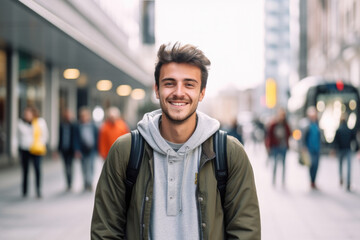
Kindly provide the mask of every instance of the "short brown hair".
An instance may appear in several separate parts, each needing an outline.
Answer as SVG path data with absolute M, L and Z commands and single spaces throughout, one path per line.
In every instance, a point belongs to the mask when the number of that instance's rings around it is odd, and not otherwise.
M 180 63 L 185 63 L 193 65 L 200 68 L 201 72 L 201 90 L 205 88 L 206 86 L 208 75 L 208 68 L 211 64 L 210 60 L 206 57 L 202 51 L 196 47 L 190 44 L 182 45 L 177 41 L 172 47 L 171 44 L 162 44 L 159 49 L 157 54 L 158 60 L 156 65 L 154 74 L 155 78 L 155 83 L 159 88 L 159 82 L 160 72 L 162 65 L 173 62 Z

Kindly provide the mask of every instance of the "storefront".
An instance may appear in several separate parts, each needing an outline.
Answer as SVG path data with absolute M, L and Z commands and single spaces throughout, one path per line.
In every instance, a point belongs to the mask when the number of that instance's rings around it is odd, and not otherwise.
M 19 70 L 18 77 L 19 75 L 18 88 L 18 104 L 19 102 L 18 111 L 19 109 L 18 116 L 20 117 L 22 116 L 22 112 L 25 107 L 30 106 L 36 107 L 39 111 L 41 117 L 44 113 L 45 91 L 45 70 L 46 68 L 44 63 L 28 54 L 23 52 L 19 52 Z
M 0 166 L 11 164 L 18 162 L 17 123 L 25 107 L 31 105 L 39 109 L 41 115 L 46 121 L 50 132 L 49 153 L 57 147 L 60 116 L 63 109 L 71 109 L 76 116 L 78 107 L 85 105 L 93 109 L 99 105 L 103 108 L 113 104 L 131 110 L 132 117 L 136 118 L 136 107 L 124 105 L 129 102 L 129 96 L 118 96 L 116 90 L 120 85 L 127 85 L 133 90 L 151 88 L 152 76 L 139 64 L 147 58 L 142 54 L 130 52 L 126 45 L 115 46 L 113 41 L 124 43 L 128 42 L 127 35 L 104 36 L 104 32 L 94 24 L 103 24 L 103 21 L 108 21 L 107 16 L 88 16 L 86 12 L 82 12 L 67 1 L 54 0 L 55 5 L 44 1 L 23 1 L 1 0 L 0 17 L 0 158 Z M 111 81 L 113 88 L 105 93 L 97 88 L 97 83 L 103 80 Z M 79 73 L 75 79 L 67 78 L 63 73 L 68 69 L 76 69 Z M 94 11 L 102 11 L 94 4 L 86 7 L 92 7 Z M 106 22 L 111 30 L 117 27 L 110 22 Z M 67 19 L 71 15 L 74 19 Z

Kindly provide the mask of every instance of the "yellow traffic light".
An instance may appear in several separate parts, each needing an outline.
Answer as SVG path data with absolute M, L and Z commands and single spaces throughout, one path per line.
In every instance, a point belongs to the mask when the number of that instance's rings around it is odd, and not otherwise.
M 266 106 L 269 108 L 273 108 L 276 106 L 277 102 L 277 89 L 276 82 L 274 79 L 270 78 L 269 77 L 266 81 L 266 90 L 265 88 L 266 94 Z

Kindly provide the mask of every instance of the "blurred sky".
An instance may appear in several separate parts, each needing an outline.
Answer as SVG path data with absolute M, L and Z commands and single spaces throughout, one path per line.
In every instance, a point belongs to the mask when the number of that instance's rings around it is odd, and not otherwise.
M 157 45 L 164 43 L 179 41 L 183 43 L 190 43 L 199 47 L 208 57 L 212 63 L 209 74 L 209 78 L 207 86 L 207 94 L 212 96 L 216 95 L 217 91 L 224 88 L 235 87 L 242 89 L 251 88 L 259 84 L 263 77 L 263 0 L 183 0 L 156 0 L 156 7 L 155 11 L 156 15 L 156 37 Z

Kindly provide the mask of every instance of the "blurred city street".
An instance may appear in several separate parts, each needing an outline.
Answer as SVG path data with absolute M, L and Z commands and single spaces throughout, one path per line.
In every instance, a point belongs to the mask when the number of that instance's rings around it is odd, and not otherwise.
M 163 123 L 170 119 L 164 108 L 170 107 L 182 115 L 190 106 L 219 121 L 221 127 L 243 142 L 254 170 L 260 208 L 263 240 L 335 240 L 360 239 L 360 31 L 360 0 L 304 1 L 279 0 L 235 1 L 102 0 L 0 0 L 0 240 L 89 239 L 96 184 L 103 164 L 103 158 L 116 138 L 136 127 L 145 114 L 163 107 Z M 286 178 L 282 181 L 282 163 L 278 166 L 276 179 L 273 183 L 273 160 L 268 157 L 264 144 L 255 145 L 255 141 L 265 141 L 269 150 L 284 159 L 286 148 L 298 148 L 304 146 L 314 153 L 336 151 L 346 154 L 358 148 L 352 159 L 351 191 L 340 185 L 338 159 L 334 154 L 321 156 L 316 181 L 317 189 L 311 189 L 309 167 L 300 165 L 297 152 L 290 150 L 286 156 Z M 63 161 L 53 153 L 58 151 L 65 155 L 70 163 L 74 152 L 77 158 L 83 156 L 85 185 L 80 160 L 75 158 L 73 188 L 68 192 Z M 32 155 L 41 156 L 48 153 L 41 165 L 38 157 L 30 165 L 28 188 L 22 189 L 22 175 L 27 176 L 27 171 L 22 172 L 21 160 L 25 170 Z M 184 119 L 163 125 L 188 130 L 191 115 Z M 92 162 L 84 160 L 92 157 L 95 151 L 100 152 L 95 164 L 95 179 L 92 187 Z M 173 65 L 185 70 L 167 77 L 164 70 Z M 188 67 L 201 72 L 194 77 L 183 75 Z M 312 177 L 316 174 L 318 156 L 313 158 Z M 41 189 L 35 182 L 41 172 Z M 347 167 L 344 163 L 344 179 L 346 183 Z M 175 82 L 163 89 L 162 83 Z M 200 85 L 200 95 L 193 94 Z M 178 136 L 186 131 L 172 131 Z M 72 184 L 68 170 L 68 186 Z M 186 136 L 173 143 L 182 143 Z M 193 86 L 182 82 L 197 82 Z
M 272 179 L 271 162 L 266 162 L 266 154 L 263 148 L 248 143 L 246 148 L 254 168 L 261 210 L 262 228 L 262 240 L 335 240 L 360 239 L 360 176 L 360 159 L 353 160 L 352 192 L 348 192 L 339 186 L 338 179 L 338 167 L 336 159 L 332 157 L 322 157 L 318 175 L 318 191 L 310 190 L 307 168 L 298 164 L 296 154 L 292 152 L 288 153 L 286 187 L 281 184 L 279 171 L 279 180 L 275 186 L 272 185 Z M 0 173 L 0 239 L 5 240 L 26 239 L 30 240 L 53 239 L 72 239 L 81 240 L 90 239 L 89 231 L 93 205 L 94 193 L 82 192 L 82 181 L 79 161 L 75 161 L 75 185 L 72 192 L 64 192 L 65 187 L 62 164 L 61 160 L 45 160 L 43 166 L 43 199 L 36 199 L 33 187 L 33 176 L 31 174 L 30 191 L 29 197 L 23 199 L 20 194 L 20 182 L 21 176 L 19 168 L 2 169 Z M 98 159 L 96 165 L 97 179 L 102 166 L 102 160 Z
M 262 228 L 262 240 L 336 240 L 360 239 L 360 234 L 359 230 L 360 224 L 360 160 L 354 158 L 352 169 L 352 192 L 347 192 L 344 187 L 341 188 L 339 184 L 338 163 L 336 158 L 324 156 L 320 160 L 319 169 L 317 177 L 317 183 L 319 190 L 315 191 L 310 189 L 310 184 L 308 168 L 299 164 L 296 153 L 290 151 L 287 155 L 286 165 L 286 186 L 281 185 L 281 168 L 278 168 L 277 181 L 275 187 L 272 183 L 272 169 L 271 162 L 266 163 L 266 154 L 251 146 L 246 149 L 254 168 L 261 212 Z
M 80 161 L 76 160 L 74 166 L 74 186 L 72 192 L 65 192 L 66 186 L 64 178 L 62 161 L 58 159 L 56 160 L 47 160 L 43 162 L 43 169 L 42 188 L 43 196 L 40 200 L 35 197 L 33 167 L 30 168 L 29 189 L 30 190 L 27 198 L 22 198 L 20 189 L 21 179 L 21 175 L 20 168 L 2 169 L 0 173 L 0 239 L 4 240 L 25 239 L 31 240 L 52 239 L 71 239 L 75 240 L 90 239 L 90 225 L 93 205 L 94 193 L 88 192 L 83 192 L 82 179 Z M 95 166 L 97 180 L 102 166 L 102 160 L 98 159 Z

